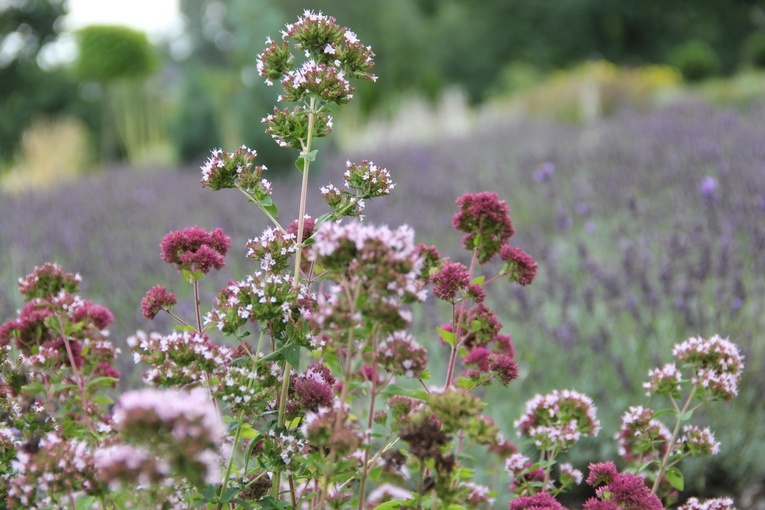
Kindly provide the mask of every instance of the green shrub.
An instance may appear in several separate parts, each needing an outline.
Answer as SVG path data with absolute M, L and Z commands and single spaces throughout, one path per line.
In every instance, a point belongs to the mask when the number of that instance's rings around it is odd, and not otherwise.
M 686 81 L 693 82 L 698 82 L 718 74 L 721 66 L 719 58 L 713 48 L 706 42 L 699 40 L 693 40 L 683 43 L 671 52 L 669 59 L 671 64 L 678 68 Z
M 77 32 L 79 51 L 79 56 L 75 66 L 75 73 L 80 79 L 107 82 L 120 78 L 142 78 L 147 76 L 155 70 L 157 63 L 156 57 L 145 33 L 120 26 L 105 26 L 95 25 L 83 28 Z
M 746 65 L 761 69 L 765 69 L 765 31 L 759 31 L 751 34 L 746 38 L 742 46 L 742 62 Z

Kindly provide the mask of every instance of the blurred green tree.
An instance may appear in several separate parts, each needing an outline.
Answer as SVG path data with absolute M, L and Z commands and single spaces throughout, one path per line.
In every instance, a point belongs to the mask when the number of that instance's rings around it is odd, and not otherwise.
M 58 21 L 66 11 L 62 0 L 10 0 L 0 3 L 0 113 L 0 170 L 12 158 L 24 130 L 36 117 L 51 116 L 62 113 L 79 113 L 81 117 L 89 108 L 77 97 L 77 87 L 61 69 L 49 69 L 42 66 L 39 56 L 42 50 L 56 39 L 60 31 Z
M 81 29 L 76 33 L 79 52 L 73 67 L 74 76 L 82 81 L 96 82 L 101 85 L 101 158 L 103 163 L 114 159 L 116 152 L 115 127 L 130 161 L 134 163 L 141 163 L 147 152 L 161 134 L 161 127 L 156 127 L 161 121 L 147 104 L 148 99 L 143 90 L 144 80 L 157 69 L 159 61 L 153 47 L 143 32 L 120 26 L 93 25 Z

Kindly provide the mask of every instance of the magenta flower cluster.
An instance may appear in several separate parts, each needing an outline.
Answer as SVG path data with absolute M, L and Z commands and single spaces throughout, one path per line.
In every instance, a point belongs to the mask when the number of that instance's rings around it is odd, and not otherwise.
M 170 232 L 163 239 L 160 245 L 161 251 L 161 257 L 164 262 L 175 265 L 178 270 L 197 271 L 206 274 L 213 269 L 219 270 L 225 266 L 225 258 L 231 242 L 230 238 L 223 233 L 222 229 L 218 228 L 209 233 L 200 227 L 196 226 L 181 230 Z

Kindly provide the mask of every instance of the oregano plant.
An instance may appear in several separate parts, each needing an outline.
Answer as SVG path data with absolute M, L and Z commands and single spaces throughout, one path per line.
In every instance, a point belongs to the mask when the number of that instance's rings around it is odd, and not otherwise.
M 467 193 L 456 199 L 452 224 L 467 253 L 467 265 L 440 254 L 438 248 L 415 243 L 415 233 L 406 225 L 394 228 L 362 221 L 365 201 L 389 195 L 396 187 L 388 170 L 368 160 L 347 163 L 342 187 L 322 183 L 323 211 L 314 220 L 307 203 L 312 164 L 319 158 L 313 142 L 332 131 L 331 109 L 352 100 L 354 80 L 375 80 L 373 51 L 331 17 L 307 11 L 259 54 L 258 71 L 269 84 L 281 84 L 280 104 L 263 121 L 279 146 L 300 151 L 295 164 L 302 177 L 298 219 L 283 220 L 254 149 L 214 150 L 202 167 L 201 185 L 212 190 L 236 189 L 272 224 L 241 247 L 252 262 L 251 271 L 221 288 L 214 303 L 202 303 L 200 289 L 206 275 L 225 266 L 232 240 L 222 231 L 194 226 L 168 233 L 160 243 L 160 257 L 179 271 L 179 284 L 193 287 L 190 317 L 178 311 L 176 295 L 162 284 L 148 290 L 140 306 L 147 320 L 165 312 L 178 323 L 172 332 L 138 332 L 127 341 L 134 361 L 141 364 L 146 387 L 109 398 L 120 375 L 111 367 L 117 354 L 105 330 L 113 318 L 109 311 L 77 296 L 79 277 L 47 263 L 18 283 L 26 303 L 15 318 L 0 325 L 1 490 L 9 508 L 402 509 L 490 509 L 498 493 L 513 493 L 510 509 L 564 508 L 558 497 L 585 481 L 596 493 L 583 504 L 586 509 L 665 508 L 676 503 L 684 482 L 678 463 L 683 457 L 715 454 L 719 447 L 711 430 L 692 425 L 695 411 L 706 402 L 735 397 L 744 362 L 735 345 L 723 338 L 691 338 L 675 347 L 676 363 L 649 372 L 648 393 L 668 397 L 670 407 L 656 412 L 642 405 L 629 408 L 617 436 L 622 467 L 595 459 L 587 474 L 561 459 L 582 437 L 598 435 L 601 426 L 593 400 L 571 388 L 532 397 L 515 423 L 521 444 L 509 442 L 486 412 L 480 387 L 511 384 L 518 375 L 514 344 L 485 298 L 493 284 L 532 285 L 539 268 L 532 256 L 510 243 L 515 231 L 508 204 L 492 192 Z M 410 329 L 414 307 L 431 297 L 444 302 L 449 316 L 416 339 Z M 445 374 L 431 374 L 425 342 L 448 359 Z M 691 498 L 681 509 L 733 508 L 732 499 L 722 498 L 703 502 Z M 501 467 L 491 488 L 477 482 L 488 458 Z M 466 455 L 478 448 L 486 458 Z M 672 417 L 671 429 L 658 419 Z

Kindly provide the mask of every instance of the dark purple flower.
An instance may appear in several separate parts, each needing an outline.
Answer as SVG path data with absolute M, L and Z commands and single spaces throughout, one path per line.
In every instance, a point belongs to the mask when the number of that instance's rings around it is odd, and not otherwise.
M 438 298 L 446 301 L 453 302 L 458 292 L 469 285 L 470 279 L 468 270 L 462 263 L 457 263 L 447 262 L 443 267 L 432 275 L 430 279 L 434 286 L 434 293 Z

